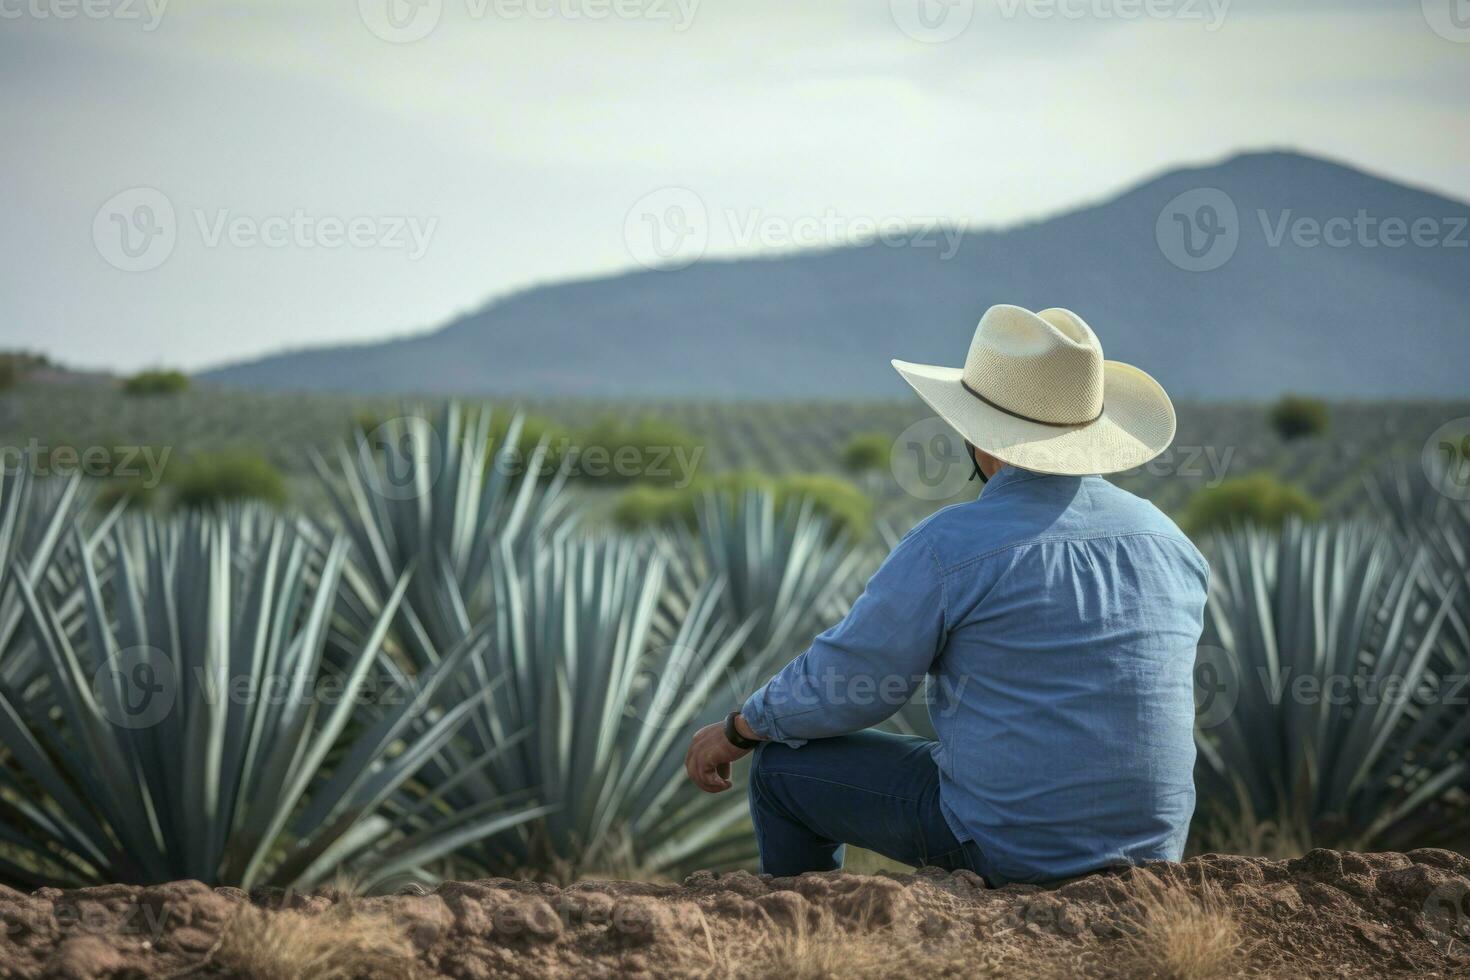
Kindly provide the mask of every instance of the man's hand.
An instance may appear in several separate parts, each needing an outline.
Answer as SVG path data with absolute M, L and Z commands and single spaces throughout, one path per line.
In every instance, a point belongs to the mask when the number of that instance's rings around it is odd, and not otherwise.
M 750 750 L 736 747 L 725 736 L 723 723 L 715 723 L 700 729 L 692 738 L 685 760 L 686 771 L 694 784 L 706 792 L 713 793 L 722 792 L 731 788 L 731 764 L 749 754 Z

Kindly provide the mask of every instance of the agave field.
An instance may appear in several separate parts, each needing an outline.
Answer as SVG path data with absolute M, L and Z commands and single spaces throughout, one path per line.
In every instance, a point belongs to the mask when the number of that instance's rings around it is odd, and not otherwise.
M 22 885 L 171 881 L 304 887 L 344 879 L 370 891 L 438 877 L 525 876 L 564 881 L 595 873 L 671 879 L 701 868 L 752 867 L 755 848 L 742 793 L 707 796 L 687 784 L 681 763 L 689 732 L 721 715 L 849 607 L 883 554 L 884 536 L 855 540 L 805 501 L 757 488 L 704 495 L 692 524 L 622 532 L 590 518 L 563 471 L 507 463 L 527 421 L 453 403 L 419 414 L 379 405 L 379 439 L 352 430 L 353 404 L 326 398 L 261 397 L 205 391 L 134 400 L 89 387 L 54 386 L 5 396 L 5 435 L 84 445 L 262 446 L 290 470 L 315 506 L 275 509 L 256 503 L 163 514 L 95 502 L 90 480 L 13 471 L 0 482 L 0 878 Z M 1234 466 L 1269 467 L 1344 501 L 1339 518 L 1273 532 L 1247 527 L 1201 540 L 1215 573 L 1199 663 L 1197 848 L 1300 852 L 1315 845 L 1371 849 L 1470 845 L 1470 522 L 1465 505 L 1433 490 L 1417 462 L 1426 435 L 1464 406 L 1337 405 L 1330 435 L 1286 444 L 1272 436 L 1257 406 L 1183 410 L 1180 445 L 1234 447 Z M 843 444 L 857 432 L 899 432 L 924 415 L 916 406 L 667 406 L 617 408 L 663 415 L 708 441 L 713 465 L 837 470 Z M 916 701 L 891 723 L 921 733 L 928 720 Z M 1168 487 L 1186 480 L 1141 473 L 1128 478 Z
M 296 498 L 314 508 L 323 504 L 309 464 L 309 450 L 330 451 L 361 419 L 390 420 L 403 411 L 399 401 L 333 395 L 256 393 L 195 386 L 177 394 L 131 398 L 115 384 L 80 382 L 23 385 L 0 397 L 0 444 L 113 448 L 139 446 L 168 450 L 176 460 L 195 453 L 240 450 L 260 453 L 290 477 Z M 1120 475 L 1116 482 L 1177 515 L 1197 490 L 1243 474 L 1268 473 L 1302 488 L 1333 514 L 1344 516 L 1367 512 L 1363 483 L 1387 462 L 1416 459 L 1432 433 L 1448 420 L 1470 417 L 1470 401 L 1341 402 L 1330 405 L 1330 427 L 1321 435 L 1286 442 L 1270 426 L 1266 405 L 1199 403 L 1178 402 L 1179 429 L 1173 449 L 1147 470 Z M 574 430 L 605 419 L 659 419 L 688 434 L 696 446 L 701 474 L 748 470 L 771 474 L 824 473 L 845 475 L 843 452 L 854 437 L 872 434 L 894 440 L 932 416 L 916 398 L 892 402 L 761 403 L 757 402 L 522 401 L 510 406 L 545 424 Z M 969 487 L 940 499 L 919 498 L 904 488 L 904 469 L 910 465 L 899 452 L 893 471 L 876 473 L 861 482 L 878 503 L 878 513 L 895 526 L 907 526 L 939 506 L 963 498 Z

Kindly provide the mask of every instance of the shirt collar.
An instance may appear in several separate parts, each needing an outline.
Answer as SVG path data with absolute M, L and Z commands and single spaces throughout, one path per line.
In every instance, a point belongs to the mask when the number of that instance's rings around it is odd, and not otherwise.
M 1025 470 L 1008 463 L 990 479 L 983 489 L 981 497 L 991 495 L 1007 487 L 1040 479 L 1079 479 L 1075 477 L 1055 477 L 1051 475 Z

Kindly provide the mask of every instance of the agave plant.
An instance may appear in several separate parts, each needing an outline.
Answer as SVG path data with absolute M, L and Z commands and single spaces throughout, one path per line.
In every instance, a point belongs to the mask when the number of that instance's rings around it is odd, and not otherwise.
M 674 594 L 690 597 L 711 577 L 725 581 L 722 600 L 726 616 L 733 622 L 750 623 L 745 655 L 750 659 L 790 658 L 801 652 L 817 634 L 842 619 L 861 590 L 860 573 L 871 563 L 871 556 L 834 531 L 830 521 L 815 510 L 810 500 L 795 498 L 778 508 L 774 491 L 756 486 L 731 494 L 710 492 L 701 499 L 697 508 L 698 528 L 694 535 L 680 534 L 662 539 L 670 555 Z
M 489 565 L 506 542 L 515 554 L 545 537 L 570 530 L 562 490 L 567 476 L 563 470 L 544 480 L 545 440 L 525 459 L 518 448 L 524 418 L 515 416 L 498 446 L 491 446 L 491 413 L 448 403 L 433 419 L 424 409 L 409 409 L 368 433 L 358 432 L 352 447 L 339 446 L 337 473 L 313 450 L 312 461 L 341 526 L 353 544 L 356 561 L 347 572 L 352 594 L 364 609 L 382 600 L 410 568 L 414 573 L 401 610 L 398 635 L 411 661 L 421 667 L 436 663 L 442 652 L 460 642 L 491 609 Z
M 1436 486 L 1416 460 L 1416 465 L 1397 464 L 1380 470 L 1365 481 L 1368 499 L 1377 514 L 1403 535 L 1430 551 L 1435 559 L 1433 571 L 1447 587 L 1458 583 L 1455 608 L 1449 616 L 1445 627 L 1462 649 L 1470 649 L 1470 501 L 1446 495 L 1441 487 L 1447 478 L 1440 476 L 1441 486 Z
M 1464 708 L 1467 652 L 1445 627 L 1453 610 L 1458 586 L 1433 573 L 1435 558 L 1427 548 L 1381 527 L 1365 524 L 1289 525 L 1278 535 L 1248 528 L 1210 539 L 1213 579 L 1197 681 L 1202 682 L 1197 781 L 1201 827 L 1262 821 L 1304 846 L 1397 849 L 1438 841 L 1463 841 L 1470 824 L 1464 793 L 1470 782 L 1470 713 Z
M 75 614 L 80 604 L 61 602 L 62 597 L 73 595 L 78 576 L 73 529 L 82 526 L 82 517 L 90 502 L 90 494 L 79 476 L 64 480 L 36 480 L 27 465 L 0 471 L 0 571 L 14 567 L 34 591 L 59 601 L 66 615 Z M 22 623 L 23 607 L 18 589 L 12 588 L 0 589 L 0 650 L 10 649 L 10 641 Z M 0 666 L 0 676 L 20 684 L 40 665 L 9 656 Z M 88 544 L 94 547 L 119 514 L 115 510 L 86 535 Z
M 470 734 L 501 744 L 522 730 L 532 733 L 478 768 L 440 774 L 442 793 L 457 807 L 507 793 L 530 792 L 553 809 L 533 823 L 460 852 L 488 873 L 566 877 L 591 872 L 656 876 L 747 862 L 755 852 L 741 793 L 708 796 L 689 784 L 681 761 L 693 728 L 716 718 L 748 687 L 753 673 L 737 661 L 749 629 L 732 626 L 722 612 L 722 582 L 712 579 L 694 595 L 675 635 L 666 642 L 657 637 L 651 623 L 665 586 L 666 557 L 646 542 L 616 536 L 554 543 L 516 560 L 507 550 L 493 572 L 497 608 L 493 641 L 470 666 L 471 674 L 492 693 L 470 727 Z
M 121 520 L 110 534 L 112 567 L 74 530 L 74 550 L 81 572 L 79 623 L 70 627 L 21 561 L 4 569 L 4 588 L 18 594 L 25 620 L 2 655 L 32 657 L 44 666 L 39 677 L 23 685 L 0 681 L 0 736 L 8 763 L 0 771 L 0 873 L 17 883 L 75 885 L 107 881 L 144 883 L 186 878 L 242 885 L 309 885 L 344 866 L 364 877 L 434 859 L 479 834 L 493 833 L 539 814 L 535 809 L 484 811 L 444 825 L 382 816 L 389 797 L 403 794 L 415 772 L 454 736 L 477 705 L 472 699 L 438 710 L 444 684 L 485 639 L 471 635 L 405 690 L 389 686 L 390 698 L 370 696 L 382 680 L 380 648 L 408 582 L 401 578 L 378 610 L 363 644 L 333 667 L 324 654 L 347 554 L 346 541 L 334 541 L 322 552 L 280 518 L 247 507 L 219 516 L 196 515 L 165 522 L 146 517 Z

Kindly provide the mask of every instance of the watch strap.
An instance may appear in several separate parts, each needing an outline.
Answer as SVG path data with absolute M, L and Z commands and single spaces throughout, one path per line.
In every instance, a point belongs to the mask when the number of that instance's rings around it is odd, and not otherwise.
M 724 733 L 728 741 L 733 745 L 741 749 L 750 750 L 755 748 L 761 743 L 757 740 L 752 740 L 741 735 L 735 723 L 736 718 L 741 713 L 737 710 L 729 713 L 726 718 L 724 725 Z

